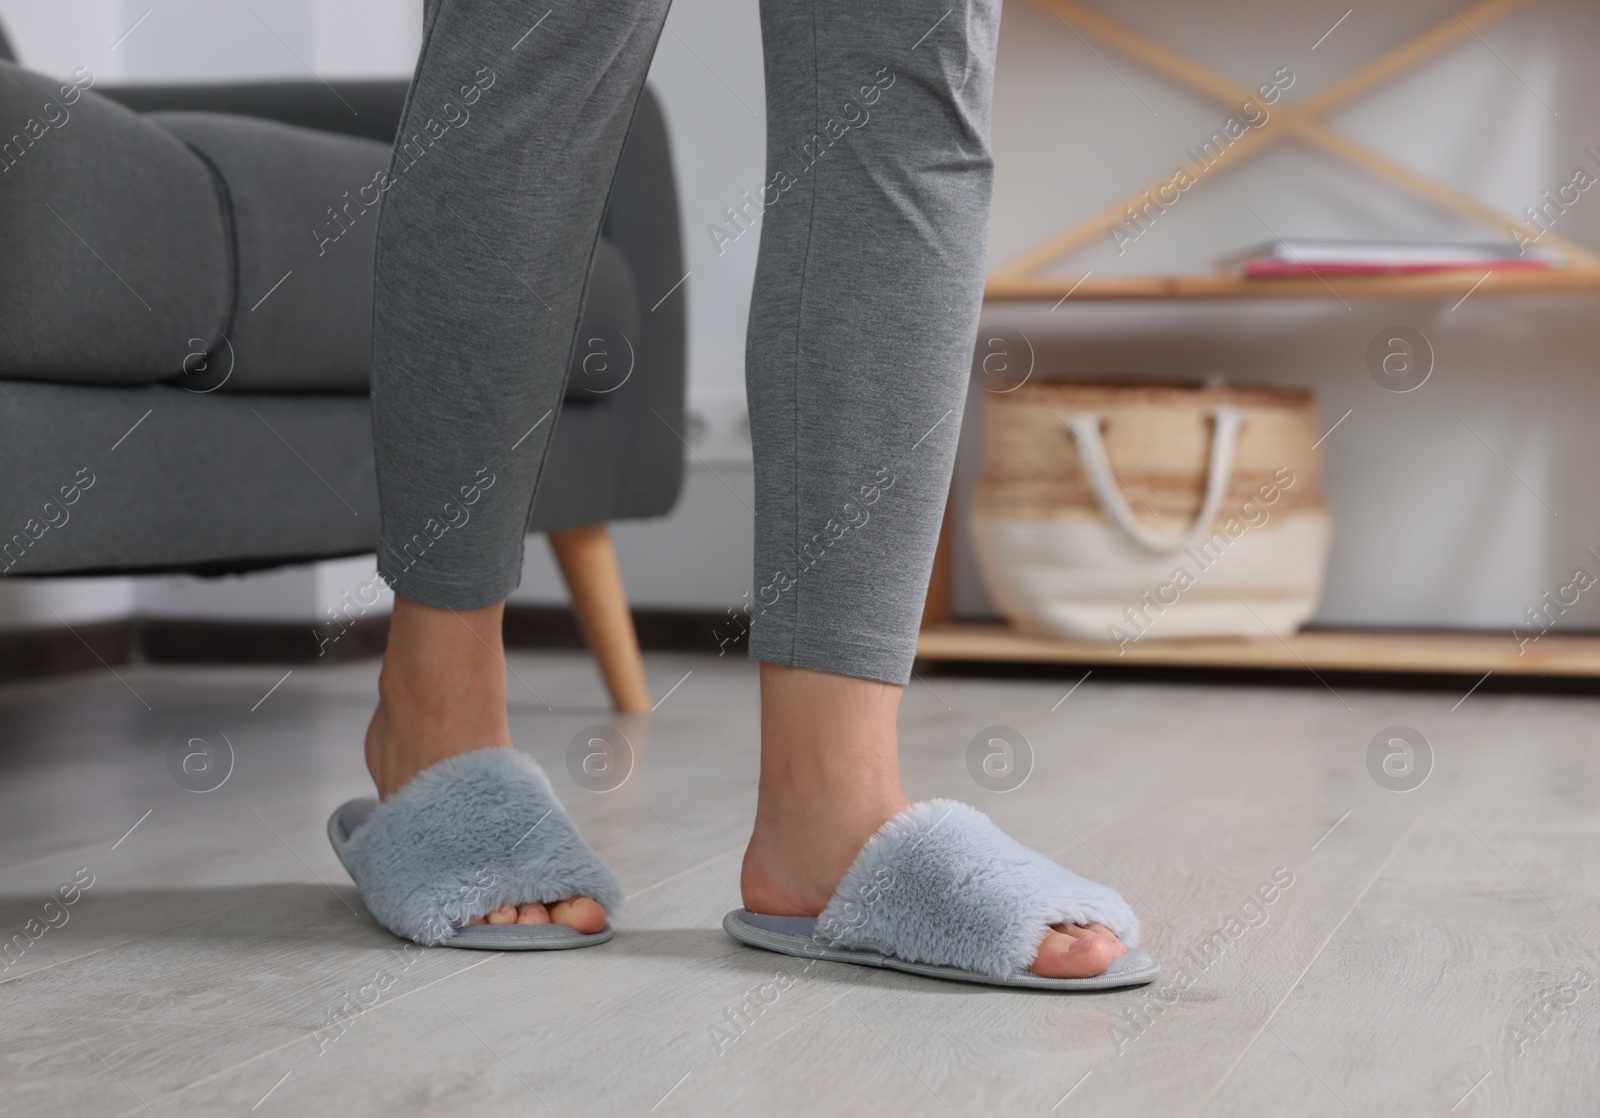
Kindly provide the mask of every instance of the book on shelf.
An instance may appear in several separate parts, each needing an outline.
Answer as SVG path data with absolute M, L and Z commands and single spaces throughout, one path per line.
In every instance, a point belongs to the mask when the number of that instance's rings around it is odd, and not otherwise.
M 1510 242 L 1427 242 L 1278 239 L 1220 259 L 1218 266 L 1247 278 L 1309 276 L 1374 276 L 1419 274 L 1458 271 L 1483 271 L 1544 272 L 1560 263 L 1547 255 L 1522 253 Z

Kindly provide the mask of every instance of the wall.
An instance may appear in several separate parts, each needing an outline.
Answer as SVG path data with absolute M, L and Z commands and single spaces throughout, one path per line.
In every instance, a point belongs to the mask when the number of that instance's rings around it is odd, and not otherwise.
M 85 65 L 102 79 L 118 82 L 306 77 L 312 72 L 325 77 L 395 76 L 409 72 L 419 44 L 422 0 L 164 0 L 74 0 L 70 5 L 32 0 L 2 0 L 0 16 L 24 64 L 34 69 L 59 75 Z
M 1463 303 L 1095 304 L 989 308 L 984 326 L 1013 325 L 1035 342 L 1039 375 L 1060 371 L 1210 374 L 1316 386 L 1327 425 L 1349 413 L 1325 444 L 1337 530 L 1323 621 L 1380 624 L 1508 626 L 1547 589 L 1562 585 L 1600 537 L 1600 513 L 1587 498 L 1600 450 L 1588 432 L 1600 405 L 1594 368 L 1600 333 L 1591 298 L 1487 299 L 1474 295 Z M 625 574 L 639 603 L 724 608 L 748 588 L 750 470 L 741 432 L 743 330 L 757 239 L 746 235 L 719 254 L 704 230 L 739 193 L 761 182 L 763 101 L 756 5 L 725 0 L 678 0 L 650 76 L 664 100 L 678 155 L 689 266 L 691 399 L 697 448 L 683 504 L 671 519 L 618 528 Z M 1600 135 L 1589 111 L 1600 93 L 1600 11 L 1582 0 L 1547 0 L 1467 38 L 1433 62 L 1332 114 L 1329 124 L 1513 213 L 1568 179 Z M 1090 48 L 1055 17 L 1013 0 L 1003 24 L 993 127 L 998 170 L 991 257 L 998 264 L 1175 167 L 1230 113 L 1104 47 Z M 169 0 L 113 49 L 150 3 L 78 0 L 70 7 L 0 0 L 0 12 L 25 58 L 40 69 L 63 71 L 82 64 L 118 81 L 232 75 L 393 74 L 408 72 L 416 43 L 417 0 Z M 1288 143 L 1187 193 L 1121 254 L 1108 237 L 1062 264 L 1063 274 L 1204 270 L 1216 255 L 1281 235 L 1353 236 L 1482 234 L 1326 159 Z M 1297 100 L 1450 14 L 1448 2 L 1409 0 L 1356 11 L 1323 38 L 1340 13 L 1245 0 L 1205 6 L 1145 0 L 1102 9 L 1250 87 L 1287 66 Z M 170 614 L 243 609 L 274 616 L 315 613 L 361 572 L 354 567 L 261 576 L 245 587 L 160 579 L 101 585 L 93 601 L 61 585 L 50 600 L 104 612 L 123 603 Z M 1363 357 L 1372 335 L 1396 323 L 1421 328 L 1437 350 L 1436 372 L 1419 392 L 1398 396 L 1373 383 Z M 1561 235 L 1600 247 L 1600 191 L 1590 191 L 1558 221 Z M 521 600 L 559 600 L 559 585 L 542 548 L 532 545 Z M 981 451 L 977 392 L 963 436 L 962 484 L 969 485 Z M 989 610 L 964 551 L 957 603 L 966 614 Z M 0 624 L 43 611 L 14 597 L 0 597 Z M 1600 625 L 1600 607 L 1584 601 L 1562 624 Z

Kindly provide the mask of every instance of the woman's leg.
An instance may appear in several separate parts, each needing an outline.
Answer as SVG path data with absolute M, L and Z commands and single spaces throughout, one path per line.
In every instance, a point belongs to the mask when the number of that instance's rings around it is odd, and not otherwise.
M 510 744 L 501 625 L 503 601 L 520 577 L 527 522 L 561 397 L 588 271 L 612 178 L 667 10 L 667 0 L 599 0 L 549 11 L 501 0 L 428 0 L 423 48 L 384 192 L 377 251 L 372 399 L 382 519 L 378 569 L 396 590 L 396 606 L 380 681 L 380 701 L 367 736 L 367 761 L 381 796 L 390 796 L 424 768 L 459 753 Z M 492 922 L 556 920 L 592 932 L 606 921 L 598 905 L 585 901 L 491 913 Z
M 850 0 L 762 0 L 769 124 L 765 212 L 748 340 L 747 379 L 756 470 L 756 583 L 750 653 L 762 662 L 762 771 L 757 820 L 741 876 L 745 902 L 754 911 L 780 915 L 819 914 L 867 837 L 909 804 L 898 779 L 895 716 L 909 671 L 952 468 L 981 302 L 992 178 L 987 132 L 1000 0 L 891 0 L 866 8 Z M 1038 972 L 1062 978 L 1098 974 L 1124 949 L 1099 926 L 1051 932 L 1034 965 Z
M 598 0 L 548 11 L 503 0 L 429 0 L 422 52 L 397 145 L 378 234 L 372 403 L 382 518 L 378 569 L 402 596 L 433 607 L 466 610 L 500 603 L 519 582 L 528 515 L 555 422 L 589 268 L 616 166 L 668 6 L 666 0 Z

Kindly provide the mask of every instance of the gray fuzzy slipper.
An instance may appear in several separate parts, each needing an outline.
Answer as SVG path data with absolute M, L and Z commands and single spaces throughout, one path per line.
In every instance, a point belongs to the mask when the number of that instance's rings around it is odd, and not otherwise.
M 1139 945 L 1139 921 L 1126 902 L 1112 889 L 1079 876 L 1010 838 L 976 808 L 949 799 L 918 803 L 888 822 L 865 844 L 820 917 L 773 917 L 740 910 L 729 913 L 722 924 L 731 937 L 748 945 L 791 955 L 898 970 L 928 977 L 1044 990 L 1083 991 L 1147 984 L 1156 978 L 1161 967 Z M 1079 979 L 1044 978 L 1027 970 L 1051 924 L 1105 924 L 1130 949 L 1099 976 Z
M 610 923 L 598 933 L 584 934 L 562 925 L 462 925 L 505 904 L 549 903 L 577 896 L 593 898 L 614 918 L 622 903 L 619 886 L 571 822 L 537 762 L 510 748 L 489 748 L 447 759 L 423 771 L 384 804 L 370 798 L 348 801 L 329 817 L 329 840 L 375 919 L 392 933 L 423 945 L 492 950 L 553 950 L 597 945 L 613 937 Z

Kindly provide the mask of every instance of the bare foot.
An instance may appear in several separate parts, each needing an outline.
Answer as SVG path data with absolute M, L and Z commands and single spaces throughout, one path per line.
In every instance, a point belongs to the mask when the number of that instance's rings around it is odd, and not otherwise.
M 439 610 L 397 596 L 379 683 L 379 702 L 368 728 L 365 743 L 366 762 L 381 799 L 387 800 L 421 771 L 451 757 L 481 749 L 511 745 L 506 703 L 506 674 L 501 633 L 503 604 L 472 611 Z M 549 904 L 509 905 L 467 923 L 563 924 L 585 934 L 601 931 L 606 922 L 606 910 L 591 898 L 575 897 Z
M 762 663 L 762 766 L 757 818 L 741 871 L 741 890 L 746 909 L 770 916 L 819 916 L 863 845 L 885 823 L 910 805 L 898 778 L 894 723 L 901 687 Z M 1046 978 L 1084 978 L 1102 974 L 1127 948 L 1103 925 L 1058 925 L 1047 931 L 1030 970 Z

